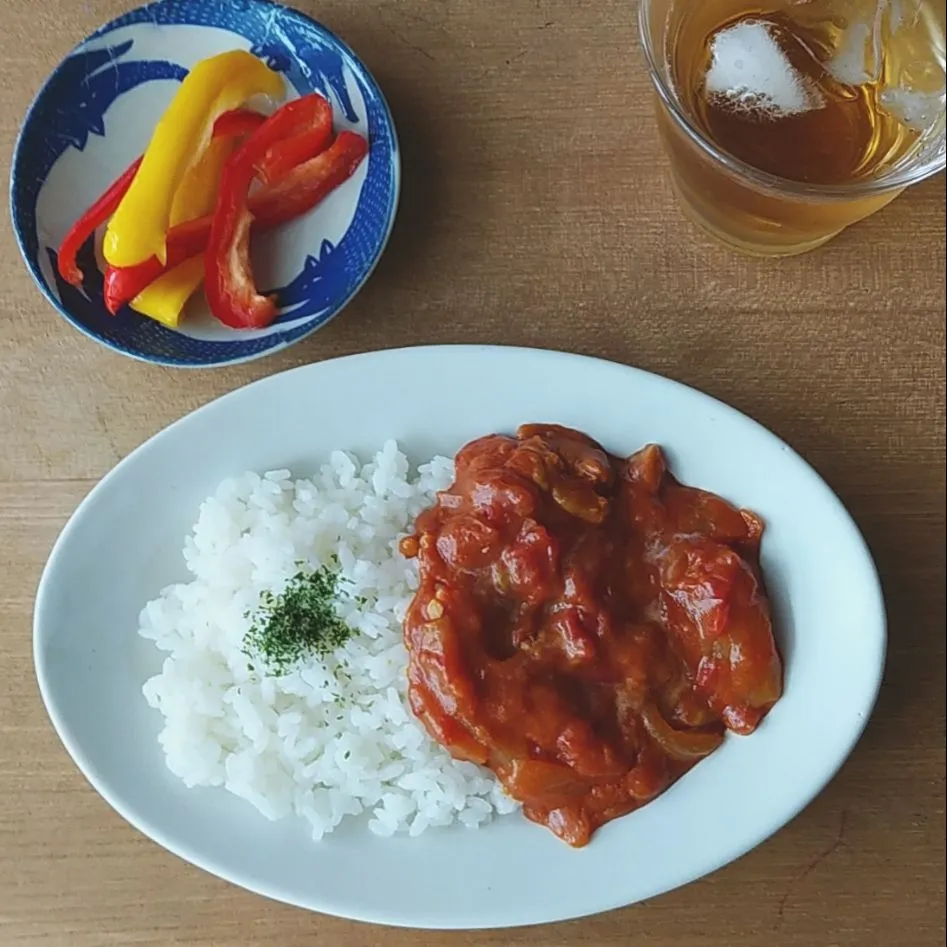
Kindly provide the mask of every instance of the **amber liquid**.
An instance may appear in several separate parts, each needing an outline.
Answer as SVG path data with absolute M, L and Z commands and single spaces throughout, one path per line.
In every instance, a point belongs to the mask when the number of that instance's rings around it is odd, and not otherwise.
M 758 170 L 788 182 L 843 186 L 872 179 L 913 160 L 933 136 L 944 133 L 944 0 L 668 0 L 663 45 L 674 93 L 691 124 L 719 150 Z M 863 201 L 824 203 L 777 197 L 743 189 L 702 153 L 688 146 L 676 124 L 659 114 L 678 189 L 691 216 L 724 240 L 750 252 L 781 254 L 809 249 L 891 200 L 897 191 Z

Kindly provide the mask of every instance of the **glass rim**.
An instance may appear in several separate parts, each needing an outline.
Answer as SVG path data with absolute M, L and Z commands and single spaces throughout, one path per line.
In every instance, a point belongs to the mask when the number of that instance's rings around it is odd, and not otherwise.
M 674 91 L 662 72 L 664 57 L 657 58 L 651 40 L 651 0 L 639 0 L 638 15 L 639 36 L 648 68 L 652 85 L 671 118 L 693 143 L 733 175 L 764 190 L 821 200 L 826 202 L 850 200 L 854 197 L 878 196 L 893 190 L 903 189 L 931 177 L 944 170 L 947 153 L 943 148 L 931 159 L 919 165 L 897 168 L 882 176 L 844 184 L 812 184 L 792 180 L 760 170 L 748 163 L 722 150 L 699 129 L 680 104 Z

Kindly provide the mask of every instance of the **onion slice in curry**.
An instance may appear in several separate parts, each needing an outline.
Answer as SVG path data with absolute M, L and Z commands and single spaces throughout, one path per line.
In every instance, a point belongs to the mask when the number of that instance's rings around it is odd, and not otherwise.
M 690 730 L 686 732 L 677 730 L 666 721 L 656 706 L 651 702 L 646 702 L 641 711 L 641 719 L 648 733 L 669 756 L 684 761 L 703 758 L 715 750 L 723 742 L 723 734 L 714 732 Z

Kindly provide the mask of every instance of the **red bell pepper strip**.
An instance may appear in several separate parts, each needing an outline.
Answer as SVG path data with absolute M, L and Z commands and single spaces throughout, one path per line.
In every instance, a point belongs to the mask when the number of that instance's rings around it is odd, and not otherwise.
M 275 183 L 302 162 L 321 153 L 329 146 L 333 138 L 332 109 L 327 100 L 320 95 L 312 94 L 287 104 L 282 111 L 286 111 L 294 107 L 299 121 L 308 127 L 296 134 L 291 134 L 283 140 L 277 141 L 268 147 L 263 158 L 256 167 L 258 177 L 263 183 L 270 184 Z
M 244 153 L 241 162 L 246 162 L 255 176 L 268 183 L 273 183 L 297 164 L 323 151 L 332 140 L 332 110 L 326 99 L 319 94 L 311 93 L 286 103 L 270 116 L 244 143 L 239 152 Z
M 277 183 L 264 189 L 250 197 L 249 208 L 254 217 L 254 229 L 270 229 L 304 214 L 319 204 L 330 193 L 352 176 L 368 153 L 369 147 L 365 138 L 354 132 L 346 130 L 340 133 L 330 147 L 321 153 L 298 165 Z
M 60 246 L 57 259 L 57 267 L 61 277 L 73 286 L 81 287 L 83 275 L 77 263 L 78 252 L 96 229 L 107 222 L 128 190 L 142 160 L 140 155 L 109 187 L 75 223 L 67 233 Z M 263 123 L 265 116 L 243 109 L 227 112 L 220 116 L 214 126 L 214 137 L 234 137 L 251 133 Z
M 249 250 L 250 231 L 254 216 L 249 204 L 249 191 L 257 172 L 261 153 L 270 147 L 270 125 L 279 123 L 280 113 L 291 109 L 291 103 L 274 115 L 235 152 L 224 166 L 217 203 L 205 252 L 205 294 L 212 313 L 223 324 L 233 328 L 261 328 L 271 324 L 277 313 L 275 297 L 261 295 L 257 290 L 250 263 Z M 319 185 L 318 200 L 350 175 L 355 166 L 350 159 L 341 161 L 334 176 L 326 174 L 332 170 L 335 155 L 318 165 L 319 156 L 310 160 L 316 164 Z M 291 193 L 307 180 L 307 171 L 290 171 L 290 177 L 300 174 L 295 187 L 289 186 L 280 193 Z M 348 139 L 343 139 L 341 150 L 345 154 Z
M 104 276 L 103 295 L 106 308 L 113 316 L 125 304 L 136 297 L 147 286 L 168 270 L 196 255 L 202 254 L 206 247 L 212 217 L 208 215 L 172 227 L 168 233 L 166 249 L 167 261 L 163 266 L 156 256 L 130 267 L 117 267 L 107 266 Z
M 83 278 L 82 272 L 77 263 L 78 252 L 95 230 L 109 219 L 130 185 L 142 160 L 140 155 L 109 187 L 76 222 L 67 233 L 59 248 L 57 262 L 57 266 L 60 276 L 68 283 L 76 287 L 81 287 Z
M 246 109 L 235 109 L 220 115 L 214 124 L 213 134 L 215 138 L 226 137 L 242 137 L 253 133 L 266 121 L 266 116 L 254 111 Z
M 368 144 L 364 138 L 350 131 L 343 131 L 326 151 L 299 165 L 276 185 L 266 187 L 249 198 L 249 209 L 254 218 L 253 231 L 266 230 L 298 217 L 315 207 L 332 191 L 352 175 L 368 152 Z M 168 269 L 205 250 L 211 230 L 212 216 L 207 216 L 173 227 L 167 235 L 167 263 L 163 266 L 156 257 L 135 266 L 122 268 L 107 267 L 104 284 L 104 297 L 107 310 L 113 314 Z
M 238 160 L 224 167 L 217 206 L 212 222 L 204 257 L 205 295 L 212 313 L 222 323 L 233 328 L 260 328 L 269 325 L 276 316 L 277 309 L 274 296 L 263 296 L 257 291 L 250 263 L 249 250 L 250 229 L 253 218 L 248 205 L 249 189 L 255 175 L 253 163 Z

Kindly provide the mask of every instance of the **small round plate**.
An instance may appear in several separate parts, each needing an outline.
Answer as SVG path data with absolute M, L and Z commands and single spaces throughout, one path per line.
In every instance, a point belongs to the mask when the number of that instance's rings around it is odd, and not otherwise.
M 11 178 L 11 214 L 20 248 L 33 277 L 50 302 L 79 330 L 110 348 L 145 361 L 174 366 L 212 366 L 247 361 L 289 346 L 327 323 L 352 299 L 380 259 L 395 219 L 400 177 L 399 151 L 391 116 L 379 87 L 351 50 L 329 31 L 301 13 L 263 0 L 160 0 L 112 20 L 73 50 L 48 79 L 28 112 L 15 149 Z M 254 240 L 254 269 L 259 287 L 276 292 L 281 309 L 275 324 L 263 330 L 236 331 L 214 321 L 200 292 L 190 302 L 179 330 L 171 330 L 127 308 L 112 317 L 103 306 L 102 281 L 91 240 L 80 259 L 86 282 L 79 290 L 58 278 L 55 252 L 70 226 L 146 146 L 155 125 L 187 71 L 200 59 L 237 48 L 249 50 L 285 76 L 288 97 L 319 92 L 332 102 L 336 130 L 350 128 L 369 138 L 370 154 L 353 176 L 308 214 Z

